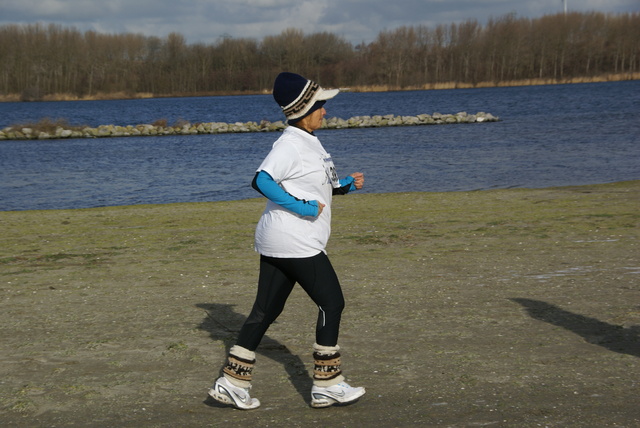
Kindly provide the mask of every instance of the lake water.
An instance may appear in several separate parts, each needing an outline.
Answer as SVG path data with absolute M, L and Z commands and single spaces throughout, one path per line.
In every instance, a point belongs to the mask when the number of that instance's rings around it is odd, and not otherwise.
M 378 93 L 343 93 L 327 103 L 328 117 L 348 118 L 359 115 L 391 114 L 414 115 L 425 113 L 490 112 L 502 120 L 496 123 L 318 131 L 317 135 L 331 154 L 341 175 L 363 170 L 367 179 L 363 192 L 454 191 L 522 187 L 531 188 L 602 183 L 640 179 L 640 81 L 522 87 Z M 0 210 L 62 209 L 122 205 L 231 200 L 259 197 L 250 184 L 256 169 L 278 135 L 274 133 L 239 134 L 28 141 L 0 141 Z M 45 118 L 63 118 L 74 125 L 129 124 L 151 123 L 158 119 L 167 119 L 170 124 L 182 119 L 191 122 L 282 120 L 282 114 L 270 95 L 150 99 L 142 100 L 11 103 L 0 103 L 0 127 Z

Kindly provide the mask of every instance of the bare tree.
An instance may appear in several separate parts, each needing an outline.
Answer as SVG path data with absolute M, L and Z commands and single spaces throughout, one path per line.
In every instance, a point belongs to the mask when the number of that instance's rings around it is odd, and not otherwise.
M 591 12 L 548 15 L 532 20 L 509 14 L 491 20 L 483 27 L 475 19 L 449 25 L 404 27 L 381 32 L 373 43 L 353 46 L 342 38 L 326 32 L 305 34 L 302 30 L 291 28 L 261 41 L 223 36 L 215 44 L 187 44 L 183 35 L 172 33 L 165 38 L 149 37 L 137 34 L 103 34 L 92 31 L 82 33 L 72 27 L 38 24 L 0 26 L 0 94 L 21 94 L 23 99 L 38 99 L 48 94 L 59 93 L 81 96 L 102 93 L 126 93 L 147 92 L 155 94 L 180 95 L 220 91 L 257 91 L 269 88 L 277 72 L 287 70 L 304 74 L 327 86 L 386 85 L 399 88 L 446 82 L 475 84 L 484 81 L 498 82 L 532 78 L 564 80 L 576 77 L 640 72 L 640 13 L 610 14 Z

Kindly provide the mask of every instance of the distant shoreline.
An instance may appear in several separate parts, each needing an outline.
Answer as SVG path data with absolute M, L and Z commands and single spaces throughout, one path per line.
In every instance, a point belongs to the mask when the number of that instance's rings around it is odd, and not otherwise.
M 593 77 L 581 77 L 562 79 L 540 79 L 536 78 L 501 82 L 480 82 L 474 83 L 462 82 L 429 83 L 419 86 L 411 86 L 401 87 L 389 85 L 354 86 L 342 90 L 346 92 L 383 92 L 429 90 L 460 89 L 529 86 L 611 82 L 635 80 L 640 80 L 640 72 L 628 73 L 609 74 Z M 66 93 L 58 93 L 43 96 L 39 101 L 89 101 L 161 98 L 194 97 L 225 96 L 268 95 L 270 90 L 265 89 L 261 91 L 224 91 L 189 93 L 158 94 L 150 93 L 127 93 L 123 92 L 101 93 L 80 97 Z M 21 100 L 21 95 L 16 93 L 0 94 L 0 102 L 33 102 Z

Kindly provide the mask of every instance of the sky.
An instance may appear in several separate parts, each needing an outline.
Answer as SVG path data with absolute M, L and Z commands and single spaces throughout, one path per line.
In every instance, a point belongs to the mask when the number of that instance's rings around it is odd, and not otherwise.
M 275 36 L 290 28 L 302 30 L 306 34 L 326 32 L 342 37 L 354 45 L 373 42 L 380 32 L 393 30 L 399 27 L 424 25 L 429 27 L 466 21 L 473 18 L 483 25 L 491 18 L 497 18 L 512 13 L 517 17 L 535 18 L 550 14 L 561 13 L 564 9 L 564 0 L 174 0 L 0 0 L 0 24 L 53 23 L 83 31 L 91 30 L 108 34 L 133 33 L 164 38 L 172 32 L 182 34 L 188 44 L 198 43 L 211 44 L 227 37 L 262 40 L 266 36 Z M 640 12 L 640 0 L 566 0 L 567 11 L 586 12 L 594 11 L 608 13 Z

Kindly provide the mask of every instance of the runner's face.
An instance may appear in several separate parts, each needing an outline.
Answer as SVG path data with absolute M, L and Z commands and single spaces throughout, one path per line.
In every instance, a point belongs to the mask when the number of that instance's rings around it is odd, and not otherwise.
M 301 120 L 301 124 L 307 131 L 312 132 L 322 127 L 322 123 L 323 118 L 326 114 L 326 111 L 324 107 L 321 107 L 310 114 Z

